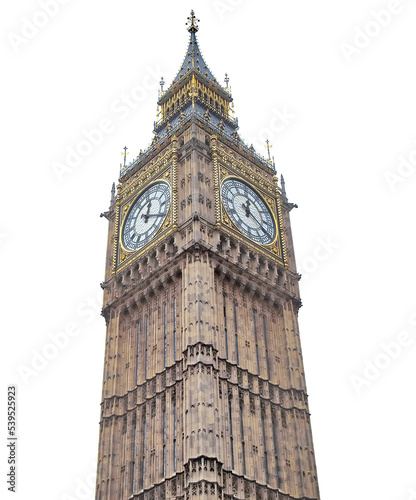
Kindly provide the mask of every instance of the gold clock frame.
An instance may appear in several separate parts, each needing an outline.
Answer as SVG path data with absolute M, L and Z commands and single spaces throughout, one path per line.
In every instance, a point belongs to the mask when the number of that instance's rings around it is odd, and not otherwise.
M 141 256 L 149 250 L 149 245 L 155 246 L 168 235 L 176 230 L 175 211 L 173 206 L 176 200 L 176 198 L 173 187 L 175 177 L 174 170 L 175 166 L 172 162 L 160 175 L 140 185 L 140 189 L 132 193 L 131 196 L 121 196 L 117 200 L 116 222 L 114 238 L 113 261 L 113 275 L 123 269 L 135 259 Z M 153 185 L 160 182 L 164 182 L 169 186 L 171 193 L 171 198 L 170 205 L 165 218 L 161 226 L 150 241 L 142 247 L 136 250 L 129 250 L 123 245 L 122 236 L 126 219 L 131 208 L 138 198 L 149 188 Z M 120 225 L 120 219 L 122 220 Z
M 171 225 L 171 220 L 167 226 L 166 221 L 171 213 L 172 199 L 172 188 L 171 183 L 164 179 L 159 179 L 151 182 L 144 188 L 139 192 L 136 195 L 133 200 L 126 203 L 123 207 L 124 214 L 120 229 L 119 239 L 119 243 L 124 252 L 131 254 L 141 251 L 142 248 L 146 248 L 150 242 L 135 250 L 130 250 L 125 247 L 123 243 L 123 234 L 126 221 L 131 209 L 138 199 L 144 192 L 148 190 L 151 186 L 162 182 L 168 185 L 170 190 L 170 195 L 171 195 L 169 207 L 164 219 L 163 220 L 161 225 L 155 234 L 155 238 L 164 227 L 168 227 L 168 225 Z
M 288 264 L 287 262 L 286 247 L 284 237 L 282 215 L 280 201 L 280 196 L 275 185 L 270 183 L 268 187 L 268 192 L 254 180 L 252 176 L 249 178 L 231 171 L 219 162 L 219 199 L 220 222 L 222 227 L 232 235 L 243 238 L 246 244 L 253 249 L 269 257 L 272 257 L 280 262 L 286 269 Z M 222 198 L 222 189 L 223 183 L 228 179 L 235 179 L 245 183 L 254 191 L 259 195 L 269 209 L 274 221 L 276 229 L 276 234 L 273 242 L 266 244 L 257 243 L 244 234 L 234 223 L 230 218 Z M 273 189 L 274 196 L 270 196 L 269 192 Z
M 260 193 L 240 177 L 233 175 L 227 175 L 221 179 L 220 188 L 221 207 L 225 212 L 230 222 L 236 229 L 240 233 L 246 238 L 253 244 L 266 248 L 270 247 L 271 249 L 274 245 L 279 236 L 280 231 L 279 230 L 278 220 L 272 208 L 272 199 L 267 199 Z M 223 201 L 222 193 L 222 189 L 224 182 L 233 179 L 239 181 L 245 184 L 253 191 L 257 194 L 264 203 L 268 209 L 273 219 L 275 226 L 275 236 L 273 240 L 269 243 L 260 243 L 256 242 L 248 236 L 232 221 L 227 209 Z M 224 221 L 224 214 L 221 219 Z

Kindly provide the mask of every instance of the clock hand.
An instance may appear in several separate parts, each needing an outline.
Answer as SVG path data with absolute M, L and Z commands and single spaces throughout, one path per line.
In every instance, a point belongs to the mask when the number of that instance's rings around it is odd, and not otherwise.
M 147 205 L 147 210 L 146 214 L 142 214 L 141 217 L 145 219 L 145 223 L 147 223 L 148 219 L 151 206 L 151 201 L 150 199 Z
M 152 217 L 159 217 L 167 215 L 164 213 L 160 213 L 158 214 L 151 214 L 147 215 L 147 218 Z
M 270 236 L 270 235 L 262 226 L 261 221 L 260 223 L 256 217 L 255 217 L 253 213 L 250 213 L 250 214 L 255 221 L 259 226 L 259 227 L 266 235 Z
M 247 198 L 247 204 L 246 206 L 243 202 L 242 205 L 242 207 L 245 209 L 246 213 L 246 217 L 249 217 L 251 213 L 250 210 L 250 202 Z

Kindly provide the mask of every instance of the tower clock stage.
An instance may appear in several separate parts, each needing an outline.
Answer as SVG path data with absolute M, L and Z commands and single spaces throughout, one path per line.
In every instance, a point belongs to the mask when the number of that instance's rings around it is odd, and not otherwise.
M 226 78 L 224 87 L 217 81 L 205 61 L 197 41 L 198 21 L 192 11 L 188 21 L 189 41 L 183 62 L 171 85 L 164 91 L 162 78 L 158 102 L 158 117 L 151 146 L 121 170 L 117 191 L 113 189 L 109 210 L 104 214 L 109 222 L 103 312 L 107 324 L 100 427 L 96 496 L 97 500 L 228 499 L 320 499 L 297 317 L 301 305 L 289 215 L 292 205 L 287 199 L 283 181 L 279 184 L 273 160 L 261 157 L 241 140 L 233 113 L 233 99 Z

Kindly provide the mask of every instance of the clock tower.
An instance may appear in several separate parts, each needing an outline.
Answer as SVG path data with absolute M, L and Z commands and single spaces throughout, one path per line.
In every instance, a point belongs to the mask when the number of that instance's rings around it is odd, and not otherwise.
M 107 326 L 101 411 L 96 500 L 230 499 L 275 500 L 320 499 L 297 317 L 300 301 L 289 214 L 293 205 L 287 201 L 283 179 L 279 184 L 273 162 L 260 156 L 241 140 L 233 110 L 233 100 L 227 81 L 222 87 L 206 64 L 197 41 L 198 22 L 192 11 L 188 21 L 189 40 L 183 62 L 171 85 L 164 91 L 162 79 L 158 103 L 159 114 L 151 146 L 122 169 L 116 194 L 114 187 L 109 210 L 103 215 L 109 220 L 103 311 Z

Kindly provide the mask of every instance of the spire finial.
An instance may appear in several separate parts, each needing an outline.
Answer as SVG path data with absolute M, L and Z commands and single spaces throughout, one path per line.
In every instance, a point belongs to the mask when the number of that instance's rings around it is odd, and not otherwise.
M 115 184 L 113 181 L 111 192 L 111 202 L 112 204 L 115 199 Z
M 124 155 L 124 169 L 126 166 L 126 158 L 129 153 L 127 151 L 128 149 L 126 145 L 123 149 L 124 151 L 125 152 L 120 154 Z
M 195 33 L 197 32 L 199 28 L 197 24 L 200 20 L 196 18 L 193 10 L 191 10 L 191 12 L 190 17 L 186 18 L 188 19 L 188 22 L 185 24 L 188 25 L 188 31 L 191 33 Z
M 161 94 L 163 94 L 163 89 L 165 82 L 163 77 L 162 75 L 160 82 L 161 90 Z
M 285 182 L 285 181 L 282 173 L 281 175 L 281 186 L 282 192 L 285 196 L 286 195 Z
M 229 74 L 225 73 L 225 78 L 224 80 L 226 84 L 226 88 L 228 91 L 229 86 L 228 85 L 230 80 L 228 75 Z
M 271 146 L 269 139 L 266 140 L 266 144 L 265 148 L 267 148 L 268 156 L 269 161 L 271 161 L 270 148 L 272 148 L 272 144 Z

